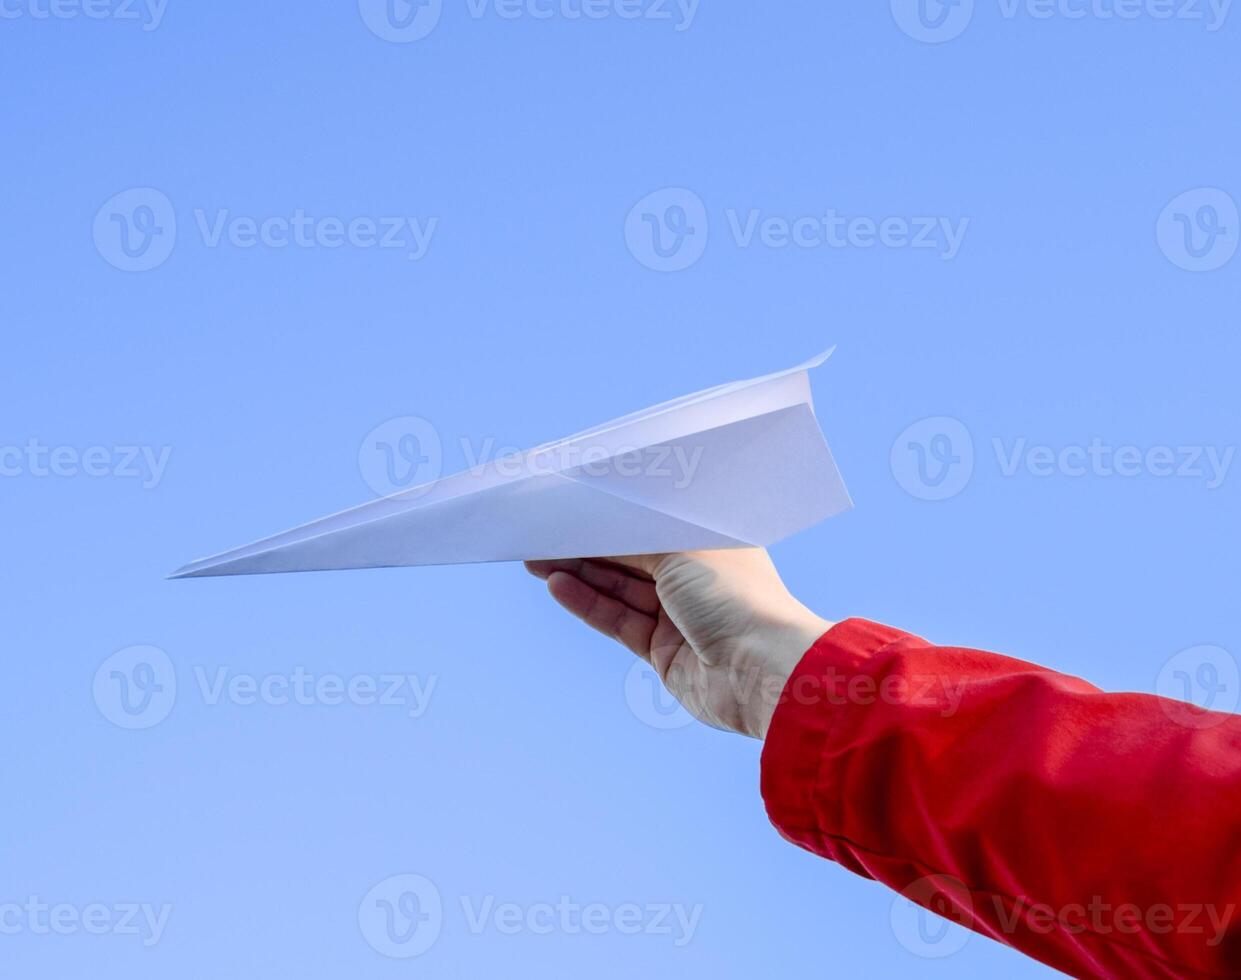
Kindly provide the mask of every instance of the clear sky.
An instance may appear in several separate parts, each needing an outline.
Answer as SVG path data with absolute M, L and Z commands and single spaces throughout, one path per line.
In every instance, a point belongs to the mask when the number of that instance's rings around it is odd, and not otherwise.
M 0 972 L 29 977 L 1038 976 L 1048 972 L 983 939 L 931 943 L 886 891 L 785 844 L 768 825 L 757 790 L 759 745 L 680 722 L 623 652 L 566 618 L 519 567 L 501 565 L 170 582 L 163 575 L 187 561 L 274 532 L 506 447 L 527 447 L 709 385 L 788 367 L 836 343 L 837 354 L 813 376 L 817 409 L 857 508 L 778 545 L 773 555 L 795 592 L 827 619 L 867 615 L 945 642 L 1002 650 L 1120 689 L 1192 693 L 1236 706 L 1238 443 L 1241 153 L 1237 15 L 1203 0 L 962 0 L 957 4 L 613 0 L 425 0 L 423 5 L 0 0 L 0 262 L 0 455 L 4 832 L 0 837 Z

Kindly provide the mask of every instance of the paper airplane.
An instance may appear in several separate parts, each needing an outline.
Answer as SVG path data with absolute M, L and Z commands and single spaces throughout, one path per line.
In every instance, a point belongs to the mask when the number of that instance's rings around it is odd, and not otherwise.
M 851 501 L 814 414 L 807 371 L 829 358 L 832 351 L 786 371 L 716 387 L 670 401 L 520 454 L 506 456 L 449 477 L 393 494 L 186 566 L 173 573 L 173 578 L 340 569 L 641 554 L 768 545 L 850 508 Z

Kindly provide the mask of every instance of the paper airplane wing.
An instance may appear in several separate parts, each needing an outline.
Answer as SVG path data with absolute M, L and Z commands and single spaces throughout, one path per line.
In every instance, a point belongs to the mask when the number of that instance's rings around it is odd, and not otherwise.
M 849 508 L 850 499 L 814 415 L 807 371 L 829 357 L 829 353 L 784 372 L 709 389 L 624 417 L 556 442 L 362 505 L 187 566 L 172 575 L 182 577 L 634 554 L 767 545 Z

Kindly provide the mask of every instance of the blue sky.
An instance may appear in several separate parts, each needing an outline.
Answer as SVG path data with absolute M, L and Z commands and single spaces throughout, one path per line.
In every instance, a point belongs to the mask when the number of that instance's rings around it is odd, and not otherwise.
M 1048 972 L 981 938 L 926 947 L 889 893 L 786 845 L 767 824 L 757 790 L 759 745 L 681 723 L 622 652 L 563 616 L 519 568 L 503 565 L 170 582 L 163 575 L 187 561 L 371 498 L 396 482 L 458 469 L 500 447 L 527 447 L 705 386 L 782 368 L 839 345 L 813 379 L 818 412 L 857 507 L 773 549 L 791 588 L 824 617 L 870 616 L 945 642 L 1002 650 L 1120 689 L 1185 693 L 1227 709 L 1237 702 L 1238 355 L 1238 27 L 1227 5 L 1185 0 L 1007 0 L 856 5 L 444 0 L 423 5 L 2 0 L 3 128 L 0 470 L 6 760 L 0 962 L 20 976 L 471 976 L 505 974 L 628 976 L 1038 976 Z

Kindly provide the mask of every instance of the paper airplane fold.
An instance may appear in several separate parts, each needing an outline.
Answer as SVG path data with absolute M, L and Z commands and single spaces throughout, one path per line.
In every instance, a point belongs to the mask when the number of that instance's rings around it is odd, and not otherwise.
M 792 369 L 699 392 L 620 418 L 569 437 L 370 502 L 186 566 L 173 573 L 173 578 L 319 570 L 639 554 L 768 545 L 850 508 L 851 501 L 814 414 L 808 372 L 830 357 L 831 351 Z

